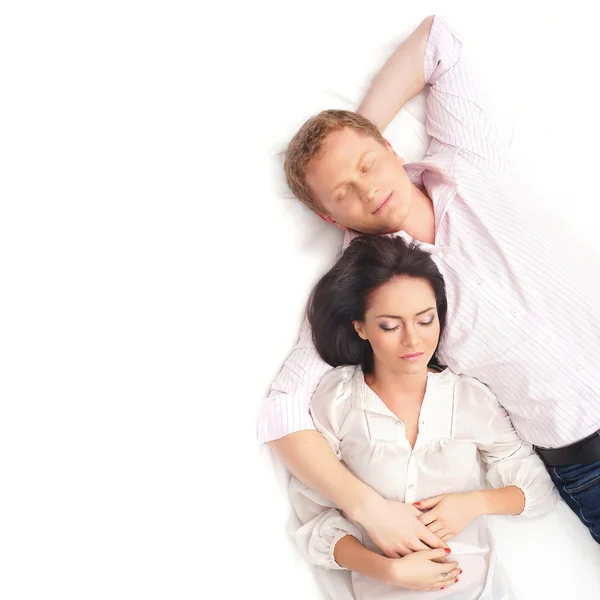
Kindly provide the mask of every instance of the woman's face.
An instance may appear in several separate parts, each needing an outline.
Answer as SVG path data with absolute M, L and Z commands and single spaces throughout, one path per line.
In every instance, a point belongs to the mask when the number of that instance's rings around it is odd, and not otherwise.
M 375 370 L 385 369 L 400 374 L 415 374 L 427 372 L 427 365 L 434 353 L 439 340 L 440 328 L 434 292 L 428 280 L 412 277 L 399 277 L 393 279 L 376 289 L 370 297 L 364 321 L 354 321 L 355 329 L 361 338 L 370 341 L 374 354 Z

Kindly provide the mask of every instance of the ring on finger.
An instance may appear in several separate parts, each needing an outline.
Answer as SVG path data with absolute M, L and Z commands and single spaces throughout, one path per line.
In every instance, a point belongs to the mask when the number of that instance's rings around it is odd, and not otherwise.
M 448 575 L 448 573 L 442 573 L 441 576 L 443 577 L 447 577 Z

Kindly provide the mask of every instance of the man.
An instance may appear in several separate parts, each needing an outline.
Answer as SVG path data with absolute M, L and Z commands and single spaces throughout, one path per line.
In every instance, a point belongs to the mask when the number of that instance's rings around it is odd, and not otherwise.
M 440 360 L 456 372 L 470 375 L 489 385 L 509 413 L 520 436 L 535 446 L 565 500 L 600 544 L 600 368 L 596 359 L 600 354 L 600 268 L 583 251 L 564 240 L 516 178 L 508 153 L 508 147 L 490 114 L 486 100 L 463 57 L 461 40 L 440 18 L 428 17 L 392 55 L 380 72 L 356 113 L 329 110 L 306 122 L 289 145 L 286 161 L 286 176 L 293 193 L 325 219 L 341 227 L 365 234 L 397 234 L 419 242 L 434 258 L 446 281 L 449 306 L 448 328 L 439 351 Z M 308 327 L 304 325 L 298 342 L 273 385 L 261 413 L 260 435 L 299 479 L 330 498 L 355 521 L 359 522 L 388 557 L 446 545 L 420 522 L 416 507 L 383 499 L 343 467 L 314 428 L 308 410 L 311 394 L 329 368 L 315 352 Z M 423 162 L 405 165 L 380 135 L 402 106 L 428 84 L 426 129 L 433 139 Z

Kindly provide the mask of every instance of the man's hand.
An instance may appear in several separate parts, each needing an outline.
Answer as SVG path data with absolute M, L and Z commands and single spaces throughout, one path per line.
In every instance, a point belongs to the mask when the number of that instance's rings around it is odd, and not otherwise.
M 429 529 L 429 531 L 445 541 L 449 540 L 461 531 L 476 518 L 486 513 L 480 494 L 476 492 L 468 492 L 443 495 L 414 503 L 414 506 L 421 510 L 426 511 L 418 517 L 419 521 Z
M 385 555 L 390 558 L 397 558 L 412 552 L 434 548 L 447 548 L 446 543 L 426 527 L 419 519 L 422 514 L 420 510 L 409 504 L 385 499 L 377 495 L 370 499 L 370 504 L 364 507 L 364 512 L 351 517 L 362 525 L 366 530 L 370 538 Z
M 457 582 L 457 578 L 461 571 L 457 562 L 445 562 L 446 551 L 438 549 L 415 552 L 400 559 L 389 559 L 382 578 L 387 584 L 413 590 L 427 591 L 441 589 Z

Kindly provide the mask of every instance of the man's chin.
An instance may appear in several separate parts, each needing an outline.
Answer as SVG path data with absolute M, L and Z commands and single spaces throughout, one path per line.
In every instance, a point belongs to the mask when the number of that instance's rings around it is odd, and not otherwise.
M 385 222 L 364 224 L 362 223 L 354 225 L 350 224 L 344 224 L 344 227 L 351 232 L 361 235 L 382 235 L 394 233 L 402 230 L 402 224 L 395 221 L 393 222 L 386 220 Z

